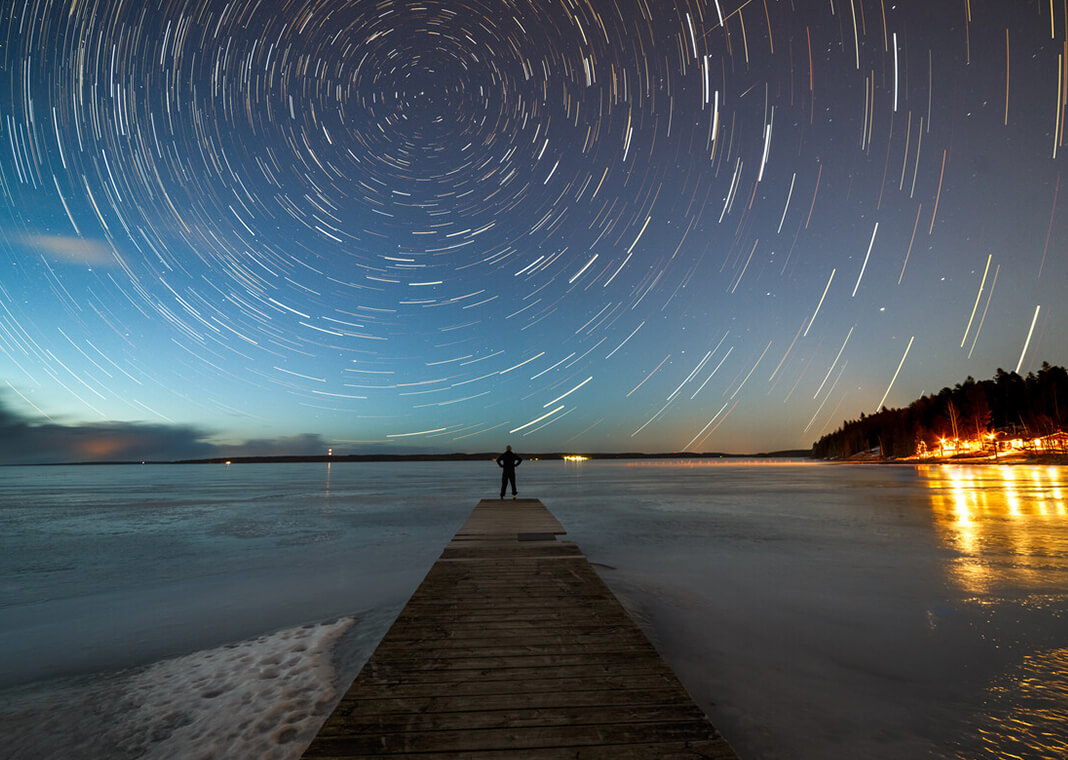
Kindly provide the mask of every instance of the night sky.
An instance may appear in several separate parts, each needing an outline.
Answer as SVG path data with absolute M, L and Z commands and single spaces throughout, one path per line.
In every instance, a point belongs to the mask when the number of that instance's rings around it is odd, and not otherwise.
M 805 447 L 844 421 L 974 377 L 1068 362 L 1064 289 L 1068 282 L 1068 144 L 1068 1 L 712 0 L 445 0 L 354 2 L 331 0 L 13 0 L 0 16 L 0 414 L 6 461 L 270 452 L 481 451 L 512 445 L 519 451 L 753 451 Z

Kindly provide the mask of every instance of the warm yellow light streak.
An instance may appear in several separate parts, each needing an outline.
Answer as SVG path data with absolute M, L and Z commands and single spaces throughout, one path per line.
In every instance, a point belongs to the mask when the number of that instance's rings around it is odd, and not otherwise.
M 781 234 L 782 227 L 787 214 L 795 183 L 797 174 L 794 172 L 792 177 L 790 186 L 783 213 L 778 227 L 777 234 Z
M 762 179 L 770 150 L 770 146 L 772 135 L 772 130 L 774 118 L 774 105 L 771 110 L 771 117 L 765 129 L 765 143 L 760 168 L 759 167 L 757 182 L 759 183 Z
M 1036 305 L 1036 307 L 1031 325 L 1026 339 L 1015 371 L 1019 373 L 1023 363 L 1024 357 L 1028 348 L 1039 313 L 1040 309 L 1040 305 Z
M 872 251 L 879 225 L 876 221 L 870 243 L 859 275 L 851 297 L 855 297 Z
M 920 203 L 917 212 L 916 219 L 914 223 L 914 227 L 910 241 L 899 277 L 898 284 L 900 285 L 902 281 L 905 269 L 907 265 L 918 227 L 920 216 L 922 209 L 922 203 Z
M 887 29 L 885 9 L 885 4 L 883 0 L 880 0 L 881 12 L 883 29 L 884 45 L 884 52 L 887 48 Z
M 1009 98 L 1010 65 L 1009 31 L 1007 27 L 1005 31 L 1006 53 L 1006 66 L 1005 91 L 1004 125 L 1008 126 Z
M 935 222 L 939 205 L 940 197 L 943 181 L 948 150 L 944 150 L 939 182 L 931 222 L 929 229 L 929 235 L 933 233 L 933 229 Z
M 876 414 L 881 409 L 892 388 L 895 381 L 906 359 L 914 340 L 914 336 L 912 336 L 901 360 L 882 399 L 875 409 Z
M 817 398 L 819 394 L 822 390 L 827 380 L 835 367 L 851 337 L 856 325 L 853 325 L 850 329 L 835 359 L 830 366 L 823 380 L 813 397 L 813 399 Z
M 1063 74 L 1064 58 L 1063 53 L 1058 55 L 1058 91 L 1057 102 L 1055 112 L 1055 127 L 1053 135 L 1053 158 L 1057 158 L 1058 136 L 1061 131 L 1062 97 L 1062 93 L 1064 89 L 1064 79 Z
M 733 400 L 743 388 L 749 379 L 772 345 L 772 341 L 770 341 L 760 356 L 757 360 L 753 367 L 739 386 L 730 397 L 730 400 Z
M 907 169 L 909 150 L 911 139 L 911 129 L 912 113 L 910 109 L 908 113 L 906 132 L 906 141 L 904 153 L 901 173 L 899 181 L 899 191 L 903 190 L 903 185 Z
M 966 64 L 970 66 L 970 27 L 971 17 L 970 0 L 965 0 L 965 8 L 966 12 L 965 19 L 965 36 L 966 58 Z
M 533 425 L 557 413 L 566 407 L 562 405 L 555 409 L 531 421 L 509 431 L 509 434 L 513 434 L 517 432 Z
M 30 406 L 46 418 L 54 422 L 54 419 L 42 410 L 8 381 L 5 381 L 8 387 Z
M 826 295 L 828 291 L 836 271 L 837 269 L 833 268 L 827 284 L 819 301 L 812 317 L 809 321 L 809 325 L 804 332 L 804 336 L 808 336 L 807 335 L 819 312 Z
M 747 36 L 744 23 L 744 18 L 741 13 L 741 9 L 739 8 L 737 13 L 740 24 L 743 41 L 743 47 L 746 66 L 748 66 L 749 62 L 749 56 Z
M 838 383 L 842 377 L 849 362 L 844 362 L 842 367 L 831 388 L 802 432 L 806 433 L 815 421 L 816 417 L 819 415 L 826 403 L 833 393 Z
M 914 197 L 916 183 L 917 181 L 920 158 L 922 147 L 922 138 L 924 130 L 924 120 L 921 116 L 919 127 L 915 161 L 914 164 L 914 172 L 910 189 L 910 199 Z
M 854 34 L 855 55 L 856 61 L 856 67 L 858 71 L 860 70 L 859 51 L 859 40 L 855 5 L 854 4 L 854 0 L 850 0 Z
M 973 321 L 983 290 L 992 258 L 992 253 L 988 257 L 988 258 L 977 296 L 964 334 L 960 345 L 963 349 L 969 331 Z
M 667 362 L 671 355 L 670 352 L 641 382 L 626 395 L 628 398 L 635 392 L 663 366 Z
M 439 428 L 437 429 L 427 430 L 408 433 L 396 434 L 387 434 L 385 438 L 393 438 L 408 437 L 436 433 L 445 431 L 448 428 Z
M 806 218 L 805 227 L 807 229 L 810 223 L 820 183 L 822 172 L 822 162 L 819 167 L 816 183 L 808 217 Z
M 646 322 L 643 320 L 627 337 L 614 349 L 604 358 L 608 359 L 613 355 L 621 348 L 643 327 Z
M 991 301 L 993 292 L 996 285 L 1000 269 L 1000 265 L 996 265 L 995 272 L 991 287 L 988 292 L 988 297 L 984 306 L 984 310 L 975 334 L 973 338 L 973 342 L 969 351 L 968 358 L 971 358 L 973 352 L 982 328 L 985 322 L 985 318 Z
M 783 357 L 767 381 L 772 382 L 789 355 L 801 334 L 806 324 L 803 322 Z
M 555 399 L 543 405 L 544 409 L 559 401 L 581 388 L 593 379 L 592 375 L 585 380 Z
M 524 361 L 507 369 L 500 371 L 501 375 L 505 374 L 525 365 L 545 355 L 545 352 L 541 352 Z
M 689 449 L 701 436 L 716 420 L 723 412 L 727 408 L 729 401 L 724 403 L 720 410 L 716 413 L 702 429 L 687 445 L 683 447 L 684 451 Z

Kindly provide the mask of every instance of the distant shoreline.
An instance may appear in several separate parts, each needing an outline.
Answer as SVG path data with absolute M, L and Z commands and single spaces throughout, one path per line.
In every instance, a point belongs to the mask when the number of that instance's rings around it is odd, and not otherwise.
M 784 450 L 784 451 L 738 454 L 718 452 L 694 453 L 683 452 L 655 453 L 628 452 L 618 453 L 567 453 L 557 452 L 524 454 L 524 459 L 530 461 L 563 461 L 567 458 L 578 456 L 587 461 L 687 461 L 702 462 L 718 460 L 769 460 L 798 459 L 810 462 L 843 465 L 882 465 L 911 466 L 954 464 L 959 465 L 1035 465 L 1068 466 L 1068 455 L 1001 456 L 997 460 L 977 457 L 933 457 L 926 459 L 902 459 L 871 457 L 862 457 L 845 459 L 813 458 L 809 450 Z M 0 464 L 0 467 L 24 467 L 161 465 L 331 463 L 359 463 L 493 461 L 500 452 L 479 452 L 473 453 L 427 454 L 282 455 L 272 456 L 240 456 L 174 460 L 140 460 L 20 463 Z
M 473 453 L 430 454 L 370 454 L 326 455 L 227 456 L 195 459 L 171 460 L 138 460 L 10 464 L 1 466 L 71 466 L 94 465 L 135 465 L 235 464 L 290 463 L 378 462 L 493 461 L 500 452 L 479 452 Z M 680 452 L 666 453 L 643 453 L 639 452 L 607 453 L 566 452 L 523 453 L 524 460 L 562 461 L 565 457 L 580 456 L 587 460 L 678 460 L 811 458 L 811 450 L 803 449 L 750 454 L 734 454 L 717 452 L 699 453 Z

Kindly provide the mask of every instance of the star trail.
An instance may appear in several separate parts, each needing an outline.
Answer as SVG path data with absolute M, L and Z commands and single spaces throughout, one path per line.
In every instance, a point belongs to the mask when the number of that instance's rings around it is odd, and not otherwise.
M 935 3 L 874 0 L 425 0 L 421 2 L 305 0 L 13 0 L 0 20 L 0 401 L 28 424 L 185 426 L 216 444 L 305 437 L 337 450 L 495 450 L 510 441 L 519 450 L 749 451 L 804 447 L 842 421 L 964 380 L 1068 361 L 1062 290 L 1068 281 L 1068 221 L 1058 203 L 1068 99 L 1068 1 Z

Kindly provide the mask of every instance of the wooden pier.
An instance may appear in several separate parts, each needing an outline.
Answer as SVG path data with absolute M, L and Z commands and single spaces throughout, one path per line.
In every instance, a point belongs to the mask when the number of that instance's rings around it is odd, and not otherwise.
M 362 758 L 379 757 L 439 759 L 644 758 L 737 758 L 574 543 L 556 539 L 566 531 L 538 499 L 482 500 L 439 558 L 307 750 L 303 758 Z

